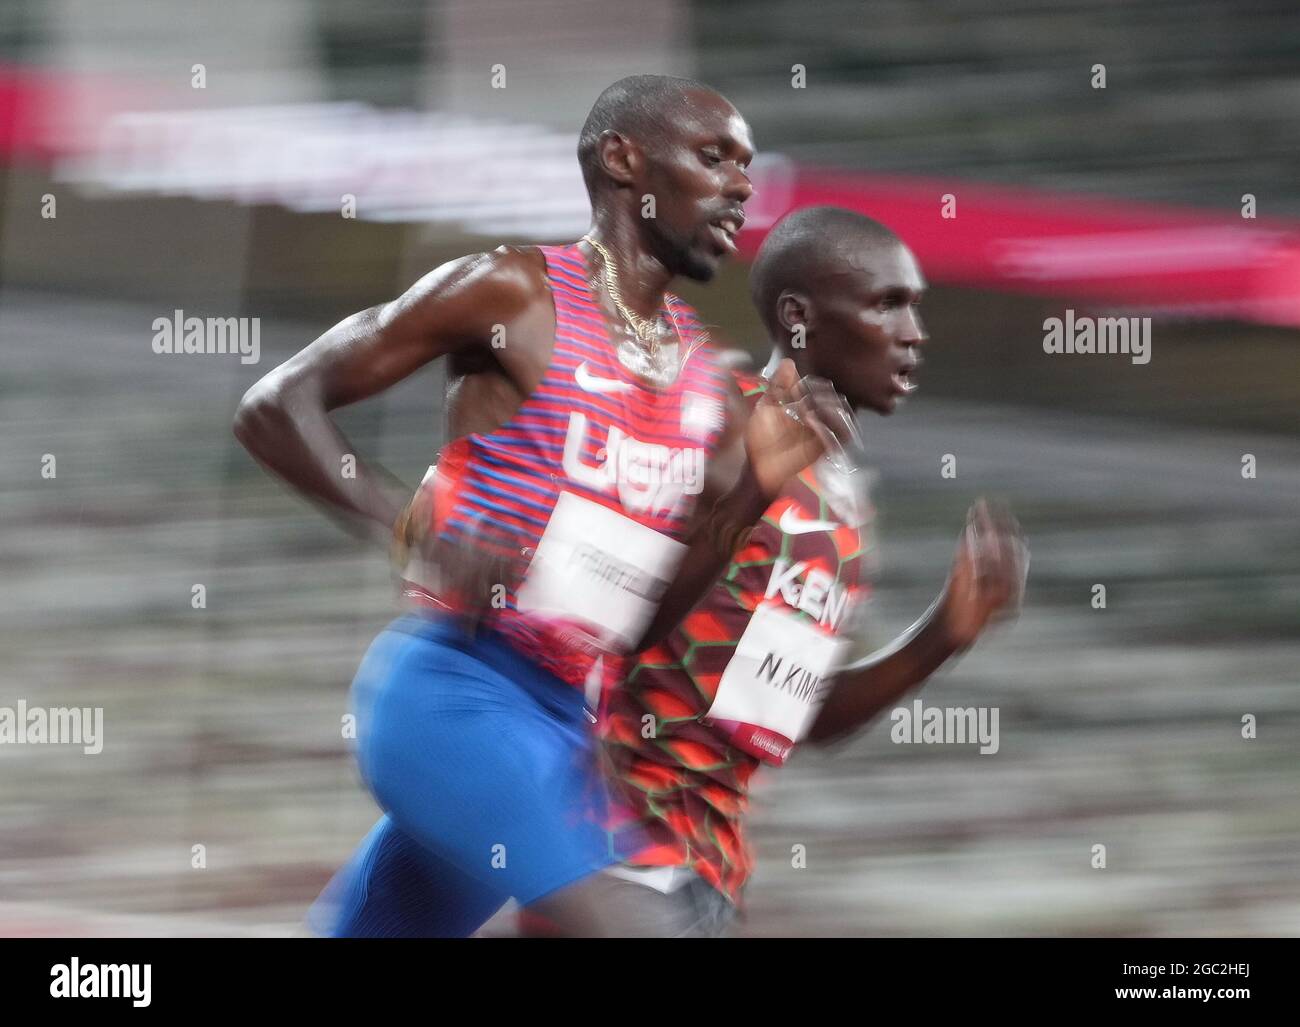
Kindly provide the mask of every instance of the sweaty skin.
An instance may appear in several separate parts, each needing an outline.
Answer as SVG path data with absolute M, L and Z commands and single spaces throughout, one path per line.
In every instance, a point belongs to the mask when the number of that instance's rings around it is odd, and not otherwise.
M 438 357 L 450 357 L 449 416 L 453 436 L 503 425 L 540 384 L 554 346 L 555 316 L 542 253 L 533 247 L 505 247 L 452 261 L 427 274 L 397 300 L 352 315 L 254 385 L 239 404 L 234 434 L 258 461 L 356 532 L 386 543 L 410 493 L 385 473 L 358 459 L 355 479 L 337 473 L 344 456 L 356 452 L 329 417 L 329 411 L 378 394 Z M 611 185 L 594 209 L 593 232 L 617 258 L 624 301 L 643 317 L 658 310 L 679 262 L 696 274 L 710 276 L 731 247 L 721 244 L 711 223 L 723 216 L 743 222 L 743 204 L 752 192 L 745 169 L 753 153 L 748 127 L 729 103 L 714 93 L 695 91 L 685 113 L 656 148 L 645 147 L 612 131 L 604 135 L 601 153 Z M 700 599 L 727 563 L 720 543 L 754 522 L 785 481 L 821 454 L 830 432 L 816 414 L 834 404 L 822 396 L 801 425 L 778 410 L 794 380 L 788 372 L 767 407 L 738 424 L 739 396 L 733 394 L 724 441 L 707 470 L 700 510 L 678 578 L 669 586 L 658 614 L 638 649 L 655 643 Z M 607 293 L 598 289 L 611 338 L 624 329 L 622 319 Z M 654 220 L 640 217 L 640 197 L 654 190 L 658 201 Z
M 555 315 L 541 252 L 531 247 L 506 247 L 454 260 L 428 273 L 396 300 L 364 310 L 339 323 L 249 388 L 236 411 L 233 433 L 258 462 L 355 533 L 388 546 L 411 491 L 378 466 L 356 459 L 354 477 L 340 474 L 345 459 L 357 452 L 331 419 L 331 411 L 376 395 L 438 358 L 449 358 L 451 432 L 488 431 L 506 422 L 541 381 L 554 347 Z M 617 259 L 623 300 L 637 315 L 650 318 L 660 307 L 669 282 L 680 274 L 706 282 L 734 248 L 729 236 L 743 221 L 743 205 L 753 191 L 745 170 L 754 153 L 748 127 L 732 105 L 712 91 L 692 89 L 674 111 L 664 111 L 661 130 L 640 140 L 611 129 L 600 136 L 600 180 L 593 194 L 592 233 Z M 728 563 L 736 538 L 758 519 L 784 482 L 825 452 L 835 420 L 828 397 L 802 401 L 801 422 L 787 416 L 779 404 L 794 400 L 795 368 L 785 368 L 771 398 L 743 422 L 731 416 L 718 457 L 711 464 L 681 572 L 669 588 L 640 648 L 659 640 L 704 595 Z M 536 904 L 567 933 L 597 935 L 604 933 L 597 903 L 581 882 Z M 624 330 L 624 320 L 603 290 L 599 290 L 610 340 Z M 643 197 L 657 199 L 656 217 L 642 217 Z
M 454 260 L 428 273 L 397 299 L 350 316 L 250 388 L 236 412 L 234 433 L 258 461 L 361 533 L 384 539 L 409 495 L 359 461 L 356 479 L 345 479 L 337 472 L 343 455 L 355 452 L 329 419 L 328 412 L 386 390 L 434 359 L 449 356 L 449 417 L 452 436 L 501 426 L 539 385 L 554 348 L 555 317 L 541 252 L 531 247 L 507 247 Z M 744 169 L 754 154 L 748 126 L 728 101 L 708 90 L 691 90 L 656 136 L 639 141 L 610 130 L 601 137 L 602 186 L 593 197 L 593 232 L 617 258 L 624 301 L 643 318 L 658 310 L 670 280 L 688 272 L 707 281 L 728 251 L 717 244 L 711 222 L 730 214 L 743 219 L 743 204 L 753 192 Z M 624 323 L 607 295 L 599 292 L 612 338 Z M 641 198 L 650 193 L 658 199 L 655 219 L 641 218 Z

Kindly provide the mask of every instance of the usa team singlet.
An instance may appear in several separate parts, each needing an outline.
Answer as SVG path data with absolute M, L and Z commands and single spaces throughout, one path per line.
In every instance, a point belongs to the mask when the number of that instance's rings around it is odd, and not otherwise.
M 675 324 L 689 357 L 676 382 L 662 391 L 645 386 L 620 364 L 606 336 L 605 320 L 593 296 L 583 254 L 575 246 L 543 247 L 556 314 L 555 348 L 541 384 L 505 426 L 487 434 L 470 434 L 445 447 L 433 469 L 435 530 L 448 540 L 499 554 L 532 554 L 523 585 L 507 588 L 487 615 L 493 629 L 541 666 L 574 685 L 584 684 L 599 654 L 626 652 L 646 629 L 683 552 L 680 539 L 704 483 L 705 470 L 725 423 L 726 383 L 694 313 L 680 301 L 668 296 L 664 316 Z
M 583 691 L 603 655 L 615 661 L 642 636 L 684 551 L 683 535 L 725 424 L 727 386 L 693 311 L 669 296 L 662 315 L 674 321 L 690 356 L 673 386 L 661 390 L 642 384 L 618 362 L 577 245 L 543 248 L 556 322 L 553 354 L 540 386 L 503 427 L 465 437 L 446 447 L 423 487 L 434 490 L 433 529 L 452 542 L 527 559 L 527 572 L 488 611 L 480 629 L 469 633 L 435 608 L 456 603 L 416 574 L 405 593 L 436 607 L 396 619 L 371 645 L 352 685 L 359 768 L 385 814 L 314 906 L 309 920 L 316 932 L 338 936 L 464 936 L 472 933 L 511 896 L 524 906 L 615 862 L 606 832 L 607 808 Z

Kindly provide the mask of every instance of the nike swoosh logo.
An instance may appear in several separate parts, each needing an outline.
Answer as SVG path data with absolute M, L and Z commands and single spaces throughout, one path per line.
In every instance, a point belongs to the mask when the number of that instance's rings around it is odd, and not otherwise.
M 793 507 L 789 507 L 781 516 L 779 525 L 782 532 L 793 535 L 819 531 L 835 531 L 841 526 L 835 522 L 820 520 L 804 520 L 798 517 Z
M 632 388 L 631 383 L 593 376 L 587 369 L 587 362 L 583 361 L 576 369 L 574 373 L 575 379 L 580 388 L 586 391 L 594 393 L 625 391 Z

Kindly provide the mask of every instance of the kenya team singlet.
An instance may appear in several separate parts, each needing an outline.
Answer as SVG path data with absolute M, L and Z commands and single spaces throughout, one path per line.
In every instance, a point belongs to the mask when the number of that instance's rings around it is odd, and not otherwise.
M 869 503 L 851 476 L 838 475 L 825 459 L 793 480 L 769 509 L 710 594 L 665 641 L 638 655 L 624 681 L 608 681 L 599 728 L 622 808 L 611 823 L 616 848 L 630 866 L 687 866 L 735 901 L 753 864 L 742 828 L 751 776 L 763 764 L 780 765 L 812 722 L 847 643 L 842 639 L 855 608 L 868 596 L 872 559 Z M 745 395 L 752 399 L 762 390 L 761 380 L 738 375 Z

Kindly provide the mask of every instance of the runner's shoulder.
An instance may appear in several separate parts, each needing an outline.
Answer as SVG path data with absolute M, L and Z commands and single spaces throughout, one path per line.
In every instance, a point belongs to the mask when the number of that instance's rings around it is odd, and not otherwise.
M 537 247 L 502 245 L 493 250 L 463 256 L 447 262 L 430 271 L 411 287 L 393 306 L 427 309 L 445 322 L 484 321 L 488 324 L 504 323 L 547 296 L 549 290 L 545 258 Z
M 479 291 L 492 293 L 506 310 L 513 306 L 523 307 L 546 296 L 549 291 L 546 258 L 537 246 L 503 245 L 492 250 L 463 258 L 465 282 Z

